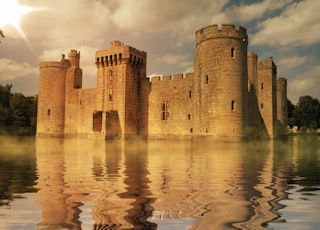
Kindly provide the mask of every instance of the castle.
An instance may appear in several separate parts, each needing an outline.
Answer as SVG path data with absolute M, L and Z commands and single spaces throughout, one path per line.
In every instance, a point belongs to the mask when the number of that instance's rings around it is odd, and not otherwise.
M 61 61 L 40 62 L 40 72 L 38 102 L 37 131 L 37 136 L 87 136 L 107 138 L 125 138 L 136 136 L 151 138 L 200 137 L 204 136 L 219 139 L 234 139 L 239 140 L 255 136 L 273 138 L 286 134 L 287 120 L 287 80 L 283 78 L 277 78 L 277 68 L 271 57 L 262 63 L 255 53 L 247 50 L 248 38 L 245 28 L 228 24 L 207 26 L 195 32 L 194 72 L 169 76 L 158 76 L 150 79 L 146 76 L 147 56 L 145 52 L 124 44 L 119 41 L 113 41 L 110 48 L 96 51 L 95 62 L 97 69 L 97 88 L 82 88 L 82 71 L 79 65 L 80 59 L 80 53 L 75 50 L 71 50 L 67 59 L 62 55 Z

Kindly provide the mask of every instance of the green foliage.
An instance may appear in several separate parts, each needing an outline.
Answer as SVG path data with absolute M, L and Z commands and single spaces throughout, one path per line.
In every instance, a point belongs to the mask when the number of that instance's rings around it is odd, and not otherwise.
M 37 97 L 26 97 L 20 93 L 11 93 L 12 85 L 7 84 L 6 86 L 0 85 L 0 134 L 25 135 L 35 134 L 36 128 Z
M 291 127 L 293 126 L 297 126 L 303 129 L 315 129 L 320 128 L 320 104 L 318 99 L 316 98 L 312 98 L 311 96 L 305 95 L 307 96 L 301 96 L 296 106 L 292 105 L 292 103 L 288 101 L 288 123 Z

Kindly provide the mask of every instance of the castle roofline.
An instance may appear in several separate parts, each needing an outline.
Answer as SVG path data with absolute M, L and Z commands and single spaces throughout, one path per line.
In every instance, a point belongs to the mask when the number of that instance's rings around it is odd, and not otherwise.
M 212 25 L 210 25 L 202 28 L 196 31 L 195 34 L 196 40 L 196 44 L 198 44 L 204 41 L 211 39 L 228 39 L 226 38 L 233 39 L 238 39 L 242 41 L 247 45 L 248 44 L 248 40 L 247 31 L 244 27 L 240 26 L 237 26 L 233 24 L 221 24 L 223 25 L 219 26 L 216 24 Z

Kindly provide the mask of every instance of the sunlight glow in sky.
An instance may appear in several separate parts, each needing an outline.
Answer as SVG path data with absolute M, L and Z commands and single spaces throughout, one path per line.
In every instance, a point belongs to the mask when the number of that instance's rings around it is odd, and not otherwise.
M 32 7 L 28 7 L 20 5 L 17 1 L 18 0 L 12 0 L 8 1 L 0 1 L 0 27 L 10 24 L 11 25 L 18 29 L 20 29 L 20 21 L 24 14 L 31 12 L 33 9 Z
M 1 39 L 0 48 L 0 84 L 13 84 L 13 91 L 31 95 L 38 94 L 39 71 L 38 66 L 41 61 L 52 61 L 59 60 L 62 53 L 67 54 L 72 49 L 78 50 L 81 54 L 80 65 L 83 71 L 83 87 L 96 87 L 96 67 L 94 63 L 94 57 L 96 50 L 108 48 L 111 41 L 118 40 L 137 49 L 146 51 L 148 56 L 147 76 L 184 73 L 193 71 L 195 41 L 194 36 L 195 31 L 203 27 L 214 24 L 229 23 L 246 27 L 249 38 L 248 50 L 253 50 L 262 62 L 271 56 L 277 66 L 278 77 L 284 77 L 288 79 L 288 98 L 295 103 L 300 96 L 309 95 L 320 99 L 320 92 L 318 88 L 320 81 L 319 73 L 320 67 L 320 15 L 318 11 L 320 7 L 320 0 L 221 0 L 217 1 L 207 0 L 186 0 L 182 1 L 160 0 L 141 0 L 137 1 L 127 0 L 114 0 L 110 1 L 94 0 L 68 0 L 68 4 L 62 0 L 49 1 L 39 0 L 0 0 L 0 28 L 6 37 Z

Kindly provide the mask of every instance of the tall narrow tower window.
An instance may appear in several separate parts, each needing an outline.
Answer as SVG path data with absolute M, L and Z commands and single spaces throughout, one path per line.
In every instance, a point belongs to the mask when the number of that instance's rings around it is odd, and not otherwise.
M 122 60 L 122 53 L 119 53 L 119 61 L 121 64 Z
M 104 57 L 101 57 L 101 63 L 103 67 L 104 65 Z
M 168 119 L 169 114 L 168 111 L 168 106 L 167 102 L 163 102 L 162 105 L 162 117 L 161 118 L 163 121 Z
M 49 117 L 51 112 L 49 108 L 47 111 L 47 114 Z
M 205 84 L 208 84 L 209 79 L 207 74 L 205 77 Z
M 235 56 L 235 49 L 233 48 L 231 48 L 231 58 L 234 58 Z
M 231 110 L 234 111 L 236 110 L 236 105 L 235 100 L 232 100 L 231 103 Z
M 113 99 L 113 95 L 112 97 L 113 93 L 113 89 L 112 74 L 112 70 L 110 70 L 109 73 L 109 77 L 108 81 L 109 79 L 108 85 L 109 97 L 109 101 L 112 101 Z
M 190 89 L 189 94 L 189 98 L 192 98 L 192 91 Z

